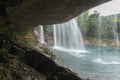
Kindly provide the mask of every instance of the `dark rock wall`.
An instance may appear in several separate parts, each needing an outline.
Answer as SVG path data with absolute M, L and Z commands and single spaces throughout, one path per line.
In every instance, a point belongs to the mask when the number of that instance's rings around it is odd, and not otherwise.
M 64 22 L 78 15 L 84 11 L 85 11 L 91 8 L 104 2 L 108 1 L 110 0 L 27 0 L 27 1 L 22 4 L 23 5 L 18 6 L 15 8 L 9 8 L 7 9 L 8 13 L 8 18 L 9 16 L 10 21 L 12 21 L 12 23 L 17 24 L 21 24 L 21 26 L 40 25 L 38 24 L 48 24 L 59 23 Z
M 76 73 L 73 72 L 67 68 L 64 68 L 55 63 L 53 60 L 32 48 L 28 47 L 24 47 L 19 45 L 20 44 L 17 44 L 11 40 L 5 35 L 0 33 L 0 36 L 2 36 L 2 38 L 0 38 L 0 43 L 1 41 L 0 46 L 0 80 L 83 80 L 77 76 Z M 7 78 L 8 79 L 3 79 L 3 78 Z M 4 72 L 5 69 L 5 74 Z
M 6 12 L 4 10 L 5 8 L 7 12 L 7 16 L 9 21 L 11 21 L 12 24 L 17 25 L 19 24 L 21 26 L 29 26 L 43 24 L 48 24 L 59 23 L 64 22 L 78 15 L 84 11 L 89 9 L 100 4 L 111 0 L 0 0 L 0 6 L 5 7 L 1 9 L 5 14 Z

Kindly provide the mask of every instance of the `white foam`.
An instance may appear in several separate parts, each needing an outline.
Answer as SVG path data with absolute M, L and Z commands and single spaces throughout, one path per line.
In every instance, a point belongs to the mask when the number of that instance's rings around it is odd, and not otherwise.
M 55 49 L 68 52 L 72 52 L 81 53 L 86 53 L 90 51 L 82 50 L 69 50 L 64 48 L 58 47 L 53 47 L 53 49 Z
M 100 58 L 96 58 L 98 59 L 93 60 L 94 62 L 106 65 L 111 64 L 120 64 L 120 62 L 114 61 L 105 61 Z
M 81 53 L 86 53 L 90 51 L 80 50 L 70 50 L 59 47 L 53 47 L 53 49 L 54 49 L 66 52 L 73 56 L 80 58 L 80 57 L 84 57 L 85 55 Z
M 85 55 L 78 53 L 72 53 L 74 52 L 70 53 L 71 55 L 79 58 L 82 57 L 86 56 Z

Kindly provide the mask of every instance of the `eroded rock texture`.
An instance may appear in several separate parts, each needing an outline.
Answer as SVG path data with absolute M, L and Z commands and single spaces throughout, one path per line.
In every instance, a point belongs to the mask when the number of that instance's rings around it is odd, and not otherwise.
M 11 23 L 15 25 L 19 25 L 20 23 L 20 26 L 29 26 L 43 24 L 48 24 L 59 23 L 64 22 L 78 15 L 84 11 L 89 9 L 95 6 L 105 2 L 109 1 L 111 0 L 0 0 L 0 5 L 2 9 L 2 12 L 3 10 L 6 14 L 6 12 L 5 12 L 3 7 L 5 7 L 7 11 L 7 12 L 6 16 L 8 16 L 8 20 L 12 22 Z
M 77 74 L 73 72 L 69 69 L 68 68 L 64 68 L 56 63 L 49 57 L 44 54 L 47 54 L 36 50 L 32 47 L 24 47 L 19 45 L 21 44 L 17 44 L 5 35 L 1 33 L 0 32 L 0 36 L 3 38 L 0 38 L 0 56 L 0 80 L 82 80 Z M 43 48 L 42 49 L 43 51 Z

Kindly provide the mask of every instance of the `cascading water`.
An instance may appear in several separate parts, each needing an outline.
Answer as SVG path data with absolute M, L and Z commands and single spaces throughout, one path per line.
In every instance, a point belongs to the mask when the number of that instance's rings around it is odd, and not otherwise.
M 39 26 L 40 28 L 40 33 L 41 31 L 40 36 L 40 41 L 41 43 L 45 43 L 44 37 L 43 26 Z
M 98 52 L 100 57 L 101 52 L 101 48 L 100 44 L 102 43 L 101 32 L 102 23 L 101 20 L 101 16 L 99 14 L 98 21 L 98 25 L 97 29 L 98 35 Z
M 81 30 L 85 40 L 86 29 L 85 25 L 86 23 L 84 22 L 86 22 L 84 18 L 84 14 L 82 13 L 80 16 L 80 20 L 79 18 L 80 22 L 80 29 L 81 27 L 80 31 Z
M 55 48 L 65 51 L 81 52 L 83 52 L 85 49 L 83 41 L 82 35 L 79 29 L 75 19 L 73 19 L 65 23 L 61 24 L 57 24 L 53 25 L 54 33 L 54 48 Z
M 113 28 L 114 39 L 116 43 L 117 48 L 119 45 L 119 36 L 117 30 L 117 16 L 115 14 L 113 17 L 113 23 L 112 30 Z
M 78 15 L 77 21 L 78 19 L 78 24 L 80 27 L 81 32 L 84 39 L 86 39 L 87 26 L 88 18 L 88 14 L 82 13 L 79 17 Z
M 38 38 L 37 38 L 40 43 L 45 43 L 44 36 L 43 26 L 42 25 L 38 25 L 40 26 L 36 27 L 34 31 L 36 35 Z
M 98 23 L 98 31 L 97 29 L 98 33 L 98 43 L 100 44 L 102 42 L 101 35 L 101 26 L 102 28 L 101 23 L 102 25 L 101 20 L 101 16 L 99 14 Z
M 119 54 L 119 50 L 118 52 L 119 49 L 119 45 L 120 47 L 119 42 L 119 35 L 117 31 L 118 26 L 117 25 L 117 17 L 118 16 L 114 15 L 112 17 L 113 22 L 112 20 L 112 28 L 114 36 L 115 46 L 116 44 L 115 49 L 115 53 L 118 54 Z

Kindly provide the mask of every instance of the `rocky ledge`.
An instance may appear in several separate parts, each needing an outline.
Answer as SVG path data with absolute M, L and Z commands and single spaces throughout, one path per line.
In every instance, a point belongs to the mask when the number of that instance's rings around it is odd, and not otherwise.
M 23 47 L 13 42 L 7 37 L 3 34 L 0 34 L 1 37 L 0 38 L 1 45 L 0 46 L 0 80 L 83 80 L 77 76 L 76 73 L 72 72 L 70 69 L 66 68 L 64 68 L 55 63 L 52 59 L 46 56 L 41 52 L 36 50 L 33 48 Z
M 34 26 L 41 24 L 50 24 L 61 23 L 67 21 L 83 12 L 91 8 L 106 2 L 111 0 L 0 0 L 0 17 L 2 16 L 3 19 L 8 20 L 4 23 L 6 24 L 10 24 L 10 23 L 15 26 L 19 27 L 23 27 Z

